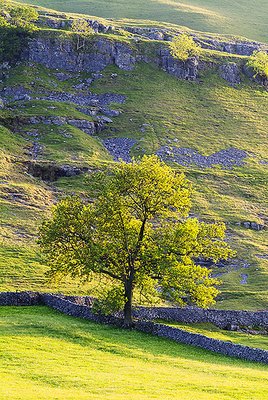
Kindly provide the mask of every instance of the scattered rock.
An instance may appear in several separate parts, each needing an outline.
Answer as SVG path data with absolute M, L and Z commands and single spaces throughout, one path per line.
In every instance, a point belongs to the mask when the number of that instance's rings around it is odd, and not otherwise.
M 109 117 L 115 117 L 119 116 L 121 112 L 120 111 L 107 108 L 103 108 L 103 106 L 100 110 L 100 112 L 101 112 L 105 115 Z
M 106 148 L 112 155 L 115 161 L 119 161 L 121 159 L 126 162 L 131 162 L 131 158 L 130 154 L 131 148 L 135 145 L 136 141 L 136 140 L 128 138 L 108 138 L 104 140 L 103 139 L 103 144 Z
M 240 277 L 241 275 L 241 279 L 240 284 L 245 285 L 243 284 L 247 284 L 248 276 L 248 274 L 241 274 Z
M 250 229 L 258 231 L 265 229 L 265 225 L 256 223 L 256 222 L 245 221 L 241 223 L 242 226 L 248 229 Z
M 106 116 L 98 116 L 97 118 L 98 120 L 103 122 L 106 123 L 112 123 L 113 121 L 113 120 Z
M 145 123 L 141 125 L 143 126 L 140 127 L 140 130 L 143 134 L 145 132 L 147 128 L 151 126 L 151 124 Z
M 59 81 L 65 81 L 73 78 L 74 77 L 70 74 L 65 72 L 57 72 L 59 73 L 55 73 L 55 75 Z
M 164 161 L 168 161 L 177 163 L 181 165 L 186 166 L 196 165 L 202 168 L 210 168 L 215 165 L 219 165 L 225 169 L 230 169 L 236 166 L 240 166 L 244 164 L 244 160 L 247 156 L 247 152 L 235 148 L 231 148 L 217 152 L 209 156 L 204 156 L 199 153 L 195 150 L 190 148 L 181 148 L 175 147 L 163 146 L 158 150 L 156 154 Z
M 41 154 L 43 150 L 43 146 L 41 145 L 37 142 L 33 142 L 33 144 L 31 150 L 31 155 L 34 160 L 36 160 L 40 154 Z

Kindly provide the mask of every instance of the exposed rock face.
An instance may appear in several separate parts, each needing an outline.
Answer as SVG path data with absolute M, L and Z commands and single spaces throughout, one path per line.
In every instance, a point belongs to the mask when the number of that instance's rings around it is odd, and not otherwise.
M 228 63 L 220 66 L 219 71 L 220 76 L 225 80 L 231 84 L 231 85 L 238 84 L 241 82 L 240 72 L 239 68 L 236 63 Z
M 261 85 L 267 88 L 268 90 L 268 78 L 264 76 L 261 76 L 255 73 L 255 71 L 250 67 L 246 65 L 244 65 L 243 69 L 243 73 L 247 76 L 252 80 Z
M 39 63 L 51 69 L 65 69 L 66 71 L 75 72 L 83 71 L 90 72 L 101 72 L 107 65 L 114 64 L 120 68 L 126 70 L 130 70 L 134 67 L 135 59 L 132 49 L 124 43 L 111 41 L 103 38 L 92 39 L 92 44 L 89 50 L 84 52 L 78 52 L 75 47 L 75 43 L 71 40 L 65 40 L 53 38 L 37 38 L 30 41 L 28 49 L 24 53 L 23 58 L 27 60 L 27 61 Z
M 207 48 L 218 51 L 241 55 L 250 56 L 254 51 L 264 49 L 262 50 L 268 49 L 268 47 L 263 44 L 257 42 L 241 41 L 221 41 L 211 37 L 199 39 L 198 37 L 195 37 L 196 42 L 200 44 L 202 48 Z
M 39 18 L 38 23 L 39 26 L 46 27 L 54 29 L 64 29 L 69 28 L 72 26 L 74 19 L 68 17 L 64 14 L 59 17 L 58 15 L 46 13 L 46 15 L 43 15 Z M 110 25 L 106 25 L 102 23 L 97 20 L 87 19 L 82 19 L 85 20 L 88 24 L 88 26 L 92 28 L 96 33 L 106 33 L 111 32 L 115 30 L 114 26 Z
M 268 47 L 264 44 L 253 41 L 241 40 L 219 40 L 211 35 L 206 34 L 206 36 L 199 37 L 199 36 L 193 33 L 191 35 L 198 44 L 203 48 L 234 54 L 250 56 L 255 50 L 268 50 Z M 146 38 L 150 40 L 160 40 L 171 41 L 173 37 L 184 32 L 180 31 L 173 32 L 163 28 L 139 27 L 125 27 L 124 29 L 132 34 L 141 36 Z
M 222 43 L 223 49 L 223 51 L 234 54 L 249 56 L 252 55 L 253 52 L 262 48 L 262 44 L 255 42 L 236 42 L 232 43 L 228 42 L 224 42 Z
M 66 18 L 56 18 L 55 16 L 53 17 L 43 17 L 39 18 L 38 23 L 39 26 L 46 27 L 54 29 L 65 29 L 71 26 L 71 20 L 67 20 Z
M 168 40 L 170 39 L 170 35 L 168 34 L 166 30 L 157 28 L 145 27 L 125 27 L 124 29 L 132 34 L 141 36 L 151 40 Z
M 164 70 L 170 74 L 175 76 L 178 78 L 188 80 L 196 80 L 198 76 L 198 65 L 199 67 L 198 59 L 193 57 L 190 58 L 186 61 L 182 61 L 172 57 L 168 48 L 161 48 L 159 53 L 160 57 L 159 64 Z
M 172 57 L 168 47 L 163 47 L 153 55 L 139 54 L 130 46 L 124 43 L 113 41 L 103 38 L 92 39 L 92 45 L 86 50 L 78 52 L 75 47 L 75 43 L 70 40 L 63 40 L 52 38 L 37 38 L 30 41 L 28 49 L 23 53 L 23 59 L 27 61 L 39 63 L 51 69 L 63 69 L 70 72 L 77 72 L 81 71 L 90 72 L 99 72 L 109 65 L 113 64 L 124 70 L 132 70 L 137 61 L 149 62 L 153 62 L 170 74 L 182 79 L 196 80 L 198 73 L 199 64 L 197 58 L 191 58 L 187 61 L 183 62 Z

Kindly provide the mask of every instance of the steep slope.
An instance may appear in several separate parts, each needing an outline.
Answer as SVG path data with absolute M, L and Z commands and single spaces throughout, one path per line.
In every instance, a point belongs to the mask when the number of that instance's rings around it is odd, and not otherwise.
M 82 0 L 78 1 L 42 0 L 31 0 L 32 4 L 55 9 L 66 12 L 87 14 L 107 18 L 124 18 L 157 21 L 183 25 L 196 30 L 236 35 L 245 36 L 254 40 L 268 42 L 267 28 L 267 13 L 268 9 L 266 0 L 259 0 L 252 2 L 248 0 L 239 0 L 235 1 L 227 0 L 187 0 L 183 1 L 173 0 L 124 0 L 123 2 L 119 0 Z
M 244 41 L 192 33 L 204 48 L 200 60 L 192 59 L 185 63 L 173 59 L 169 52 L 167 40 L 154 40 L 163 35 L 162 26 L 156 29 L 128 26 L 128 32 L 120 30 L 119 24 L 112 30 L 107 27 L 107 33 L 97 33 L 90 38 L 82 50 L 76 51 L 76 36 L 71 31 L 48 29 L 48 25 L 59 24 L 58 13 L 42 19 L 43 28 L 36 32 L 22 52 L 20 62 L 15 65 L 3 64 L 0 92 L 4 104 L 0 111 L 2 160 L 1 171 L 1 216 L 2 230 L 1 289 L 37 289 L 46 290 L 51 287 L 45 280 L 43 273 L 45 269 L 34 242 L 40 220 L 51 204 L 67 192 L 84 192 L 88 191 L 87 173 L 119 158 L 128 160 L 133 156 L 156 153 L 179 170 L 184 170 L 194 185 L 193 214 L 204 220 L 224 220 L 228 226 L 228 239 L 238 251 L 238 257 L 230 263 L 217 265 L 214 272 L 223 279 L 222 294 L 217 306 L 247 308 L 267 308 L 267 283 L 268 279 L 267 252 L 267 127 L 268 115 L 267 106 L 268 94 L 245 67 L 247 56 L 256 48 L 262 48 L 261 44 Z M 77 284 L 66 282 L 56 289 L 75 293 Z M 105 21 L 94 21 L 96 31 L 105 30 Z M 70 19 L 66 18 L 64 29 L 69 27 Z M 173 27 L 166 35 L 181 29 Z

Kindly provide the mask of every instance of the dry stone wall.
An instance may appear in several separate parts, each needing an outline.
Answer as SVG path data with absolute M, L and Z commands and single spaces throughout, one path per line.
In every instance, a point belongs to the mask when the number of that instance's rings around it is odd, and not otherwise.
M 204 309 L 193 307 L 182 308 L 168 307 L 139 307 L 134 310 L 134 316 L 139 319 L 150 320 L 163 319 L 163 320 L 187 323 L 198 323 L 209 322 L 223 329 L 229 329 L 233 326 L 252 327 L 257 327 L 268 328 L 268 311 L 260 311 L 256 312 L 246 311 L 228 310 Z
M 268 364 L 268 351 L 253 348 L 224 341 L 213 339 L 200 334 L 196 334 L 185 331 L 181 329 L 171 327 L 161 324 L 154 323 L 146 321 L 147 322 L 138 321 L 135 327 L 137 330 L 152 334 L 156 336 L 167 338 L 179 342 L 198 347 L 229 356 L 251 361 L 259 362 Z
M 135 329 L 150 334 L 201 348 L 229 356 L 251 361 L 268 364 L 268 351 L 214 339 L 198 334 L 192 333 L 176 328 L 146 320 L 138 319 L 135 323 Z M 10 293 L 0 293 L 0 305 L 9 306 L 29 306 L 43 304 L 67 315 L 86 319 L 92 321 L 112 325 L 119 327 L 123 327 L 123 319 L 113 316 L 106 316 L 94 313 L 91 308 L 92 302 L 92 298 L 87 296 L 83 297 L 58 295 L 44 293 L 28 292 L 14 292 Z M 268 312 L 253 313 L 240 311 L 202 310 L 203 315 L 199 309 L 176 309 L 166 308 L 164 314 L 164 308 L 143 308 L 136 309 L 135 316 L 141 318 L 162 318 L 182 321 L 185 322 L 202 322 L 207 321 L 209 315 L 208 311 L 212 312 L 210 316 L 214 315 L 213 323 L 222 323 L 224 316 L 235 317 L 240 321 L 267 323 Z

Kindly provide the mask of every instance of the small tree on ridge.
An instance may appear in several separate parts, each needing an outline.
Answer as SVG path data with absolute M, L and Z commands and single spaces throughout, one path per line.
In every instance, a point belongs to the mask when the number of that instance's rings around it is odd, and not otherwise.
M 199 55 L 201 51 L 201 47 L 197 44 L 195 42 L 192 37 L 186 34 L 182 34 L 178 36 L 175 36 L 170 44 L 170 50 L 173 57 L 177 58 L 182 61 L 187 61 L 190 57 L 194 57 L 199 56 Z

